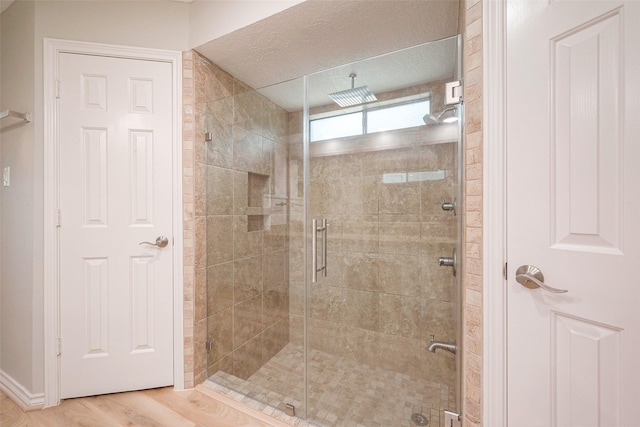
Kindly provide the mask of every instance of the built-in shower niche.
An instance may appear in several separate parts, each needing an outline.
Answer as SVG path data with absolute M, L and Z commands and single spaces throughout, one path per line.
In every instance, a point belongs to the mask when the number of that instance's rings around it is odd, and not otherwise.
M 248 226 L 247 231 L 260 231 L 269 229 L 270 221 L 270 177 L 266 175 L 249 172 L 247 182 L 248 207 L 247 210 L 247 222 Z

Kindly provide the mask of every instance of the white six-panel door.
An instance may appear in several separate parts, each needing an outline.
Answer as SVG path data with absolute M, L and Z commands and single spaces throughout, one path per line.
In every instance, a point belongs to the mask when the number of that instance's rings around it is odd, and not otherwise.
M 60 267 L 61 397 L 65 398 L 163 386 L 173 384 L 172 160 L 172 71 L 170 63 L 78 54 L 60 54 L 59 111 L 60 217 L 59 240 Z M 158 236 L 167 236 L 169 244 L 163 248 L 139 242 L 155 243 Z
M 637 426 L 640 422 L 640 291 L 638 272 L 640 264 L 640 4 L 636 1 L 507 1 L 507 135 L 508 271 L 508 424 L 514 427 L 540 426 L 605 427 Z M 515 280 L 516 269 L 523 265 L 534 265 L 543 271 L 546 285 L 569 291 L 563 294 L 525 288 Z

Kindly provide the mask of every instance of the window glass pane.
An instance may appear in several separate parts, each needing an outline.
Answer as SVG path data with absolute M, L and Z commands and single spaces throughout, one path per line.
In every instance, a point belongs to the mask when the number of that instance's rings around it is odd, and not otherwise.
M 430 112 L 430 100 L 421 101 L 368 111 L 367 116 L 367 133 L 379 132 L 412 127 L 424 125 L 423 116 Z
M 363 134 L 362 123 L 362 112 L 357 112 L 355 113 L 345 114 L 337 116 L 329 117 L 310 121 L 310 140 L 314 141 L 358 135 Z

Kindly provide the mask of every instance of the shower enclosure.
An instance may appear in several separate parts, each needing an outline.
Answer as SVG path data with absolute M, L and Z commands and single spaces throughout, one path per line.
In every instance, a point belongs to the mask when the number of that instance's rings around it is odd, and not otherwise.
M 460 227 L 456 201 L 461 200 L 461 119 L 462 105 L 445 105 L 445 83 L 460 79 L 459 41 L 456 37 L 349 64 L 262 89 L 252 89 L 200 56 L 193 62 L 197 87 L 196 114 L 206 140 L 202 146 L 200 172 L 206 177 L 206 311 L 207 385 L 236 396 L 244 396 L 320 425 L 441 426 L 443 410 L 459 410 L 459 348 L 459 289 L 455 251 L 460 252 Z M 328 95 L 351 88 L 352 74 L 357 75 L 356 86 L 367 86 L 377 100 L 346 107 L 337 106 Z M 451 120 L 443 120 L 445 109 Z

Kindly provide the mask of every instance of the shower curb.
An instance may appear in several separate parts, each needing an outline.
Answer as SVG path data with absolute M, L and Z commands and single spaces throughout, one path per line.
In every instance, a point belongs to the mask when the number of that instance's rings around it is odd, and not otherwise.
M 301 427 L 322 427 L 319 425 L 308 422 L 300 418 L 288 416 L 282 411 L 278 409 L 260 402 L 208 380 L 196 387 L 196 390 L 210 397 L 215 399 L 224 404 L 271 425 L 274 427 L 288 427 L 292 426 Z

